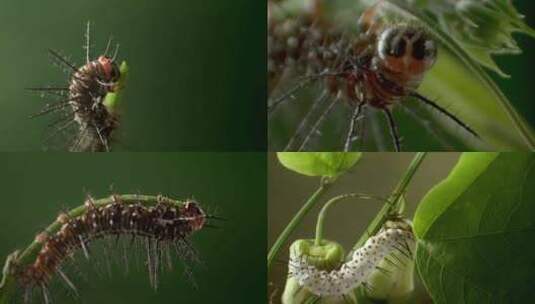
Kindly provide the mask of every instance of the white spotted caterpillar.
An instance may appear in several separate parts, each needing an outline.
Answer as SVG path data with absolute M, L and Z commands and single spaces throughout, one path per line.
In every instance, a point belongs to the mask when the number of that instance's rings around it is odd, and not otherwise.
M 317 297 L 338 297 L 342 298 L 351 293 L 351 291 L 367 281 L 367 279 L 381 261 L 395 250 L 403 251 L 408 250 L 408 242 L 414 242 L 414 238 L 412 232 L 404 229 L 394 228 L 383 228 L 378 234 L 369 238 L 364 245 L 353 253 L 348 261 L 342 264 L 340 268 L 329 272 L 324 270 L 320 270 L 309 264 L 308 258 L 291 253 L 289 265 L 289 275 L 295 279 L 300 286 L 305 288 Z

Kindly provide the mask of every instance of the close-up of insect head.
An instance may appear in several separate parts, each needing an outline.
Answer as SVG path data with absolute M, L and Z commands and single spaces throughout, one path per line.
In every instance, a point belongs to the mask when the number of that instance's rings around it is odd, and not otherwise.
M 520 14 L 533 12 L 534 4 L 503 0 L 416 1 L 400 0 L 337 0 L 268 0 L 268 58 L 267 62 L 268 84 L 268 146 L 271 151 L 510 151 L 535 150 L 535 119 L 531 102 L 530 71 L 524 67 L 533 54 L 535 31 L 528 24 L 530 20 Z
M 1 159 L 0 182 L 5 186 L 4 201 L 0 208 L 0 255 L 4 266 L 0 283 L 0 304 L 61 303 L 226 303 L 230 297 L 237 303 L 259 302 L 265 298 L 265 283 L 259 279 L 244 284 L 243 276 L 263 276 L 265 238 L 257 236 L 265 235 L 265 215 L 265 204 L 259 196 L 265 197 L 265 155 L 258 153 L 234 153 L 230 154 L 208 153 L 166 153 L 155 159 L 153 153 L 106 154 L 89 160 L 85 154 L 51 153 L 10 153 Z M 54 169 L 55 179 L 45 178 Z M 107 169 L 114 174 L 103 174 Z M 242 244 L 252 247 L 247 250 Z
M 535 244 L 532 240 L 535 232 L 533 196 L 535 192 L 535 154 L 527 152 L 482 152 L 446 153 L 428 152 L 406 153 L 316 152 L 279 152 L 268 157 L 268 292 L 267 297 L 270 304 L 370 304 L 531 303 L 534 296 L 533 281 L 535 274 Z
M 265 93 L 266 76 L 263 63 L 265 56 L 265 24 L 257 21 L 266 14 L 264 4 L 241 0 L 230 3 L 203 1 L 188 2 L 184 1 L 161 2 L 147 1 L 111 2 L 103 0 L 76 2 L 61 0 L 53 3 L 35 2 L 30 5 L 23 1 L 8 0 L 0 4 L 0 25 L 3 29 L 0 39 L 0 81 L 2 85 L 0 100 L 0 151 L 142 152 L 147 151 L 220 151 L 263 150 L 266 144 Z

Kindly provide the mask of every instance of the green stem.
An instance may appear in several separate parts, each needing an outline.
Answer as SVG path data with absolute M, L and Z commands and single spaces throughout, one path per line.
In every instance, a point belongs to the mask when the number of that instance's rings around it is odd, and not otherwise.
M 414 157 L 405 174 L 396 187 L 392 193 L 388 200 L 368 226 L 365 233 L 363 234 L 353 248 L 353 250 L 360 248 L 371 235 L 375 235 L 383 225 L 387 218 L 396 207 L 405 192 L 408 185 L 414 176 L 416 172 L 420 166 L 426 155 L 426 152 L 418 152 Z
M 329 208 L 336 203 L 348 198 L 355 198 L 372 200 L 385 201 L 386 199 L 376 196 L 366 194 L 358 193 L 349 193 L 347 194 L 343 194 L 335 197 L 326 202 L 319 213 L 316 226 L 316 231 L 315 240 L 314 244 L 317 246 L 321 245 L 323 233 L 324 222 Z
M 283 245 L 288 239 L 290 235 L 295 229 L 305 216 L 316 203 L 324 192 L 328 189 L 332 181 L 323 177 L 318 188 L 309 198 L 288 224 L 272 246 L 268 254 L 267 263 L 268 272 L 275 258 Z
M 0 286 L 0 304 L 11 303 L 10 299 L 13 295 L 16 288 L 16 281 L 14 275 L 10 271 L 9 264 L 15 264 L 18 266 L 29 264 L 33 261 L 41 249 L 42 244 L 34 240 L 20 255 L 18 250 L 9 256 L 3 271 L 3 277 Z M 185 202 L 181 201 L 175 200 L 166 197 L 145 195 L 129 194 L 122 195 L 115 195 L 105 198 L 93 201 L 94 205 L 98 207 L 110 204 L 116 200 L 120 201 L 126 204 L 140 203 L 149 206 L 155 205 L 163 199 L 167 202 L 180 206 Z M 67 212 L 69 217 L 74 218 L 81 216 L 87 211 L 87 206 L 82 205 Z M 61 228 L 62 224 L 57 219 L 43 231 L 48 235 L 53 235 Z

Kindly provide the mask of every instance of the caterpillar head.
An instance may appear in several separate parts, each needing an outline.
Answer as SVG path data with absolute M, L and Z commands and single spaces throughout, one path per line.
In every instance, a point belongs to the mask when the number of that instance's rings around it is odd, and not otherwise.
M 377 53 L 382 66 L 394 73 L 403 74 L 407 77 L 412 77 L 416 78 L 420 77 L 433 66 L 437 56 L 437 47 L 435 42 L 421 27 L 405 25 L 399 26 L 388 27 L 380 33 L 378 38 Z
M 101 69 L 101 79 L 104 83 L 109 84 L 109 91 L 114 91 L 116 86 L 115 85 L 119 80 L 121 75 L 120 74 L 119 66 L 117 64 L 112 58 L 105 56 L 101 56 L 97 59 Z
M 192 218 L 191 225 L 193 231 L 199 230 L 204 226 L 206 218 L 206 215 L 197 202 L 192 200 L 189 200 L 185 202 L 183 209 L 183 213 L 185 217 L 187 217 Z

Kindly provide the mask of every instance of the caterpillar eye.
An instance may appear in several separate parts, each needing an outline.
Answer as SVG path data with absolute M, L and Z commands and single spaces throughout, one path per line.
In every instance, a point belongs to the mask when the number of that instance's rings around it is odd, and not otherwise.
M 393 42 L 388 50 L 388 54 L 395 57 L 401 57 L 405 54 L 406 50 L 406 41 L 403 39 L 398 39 L 394 41 Z
M 407 55 L 407 51 L 411 51 L 408 47 L 409 43 L 417 33 L 417 29 L 413 28 L 399 27 L 392 27 L 382 32 L 378 40 L 378 52 L 381 58 L 392 57 L 399 58 L 403 57 Z
M 437 49 L 436 45 L 434 41 L 425 37 L 421 37 L 413 43 L 412 48 L 412 57 L 417 60 L 423 60 L 430 64 L 434 63 L 437 53 Z
M 437 47 L 435 42 L 421 28 L 406 26 L 388 28 L 381 33 L 378 39 L 377 53 L 383 67 L 395 73 L 402 73 L 406 75 L 419 76 L 430 68 L 434 64 L 437 54 Z

